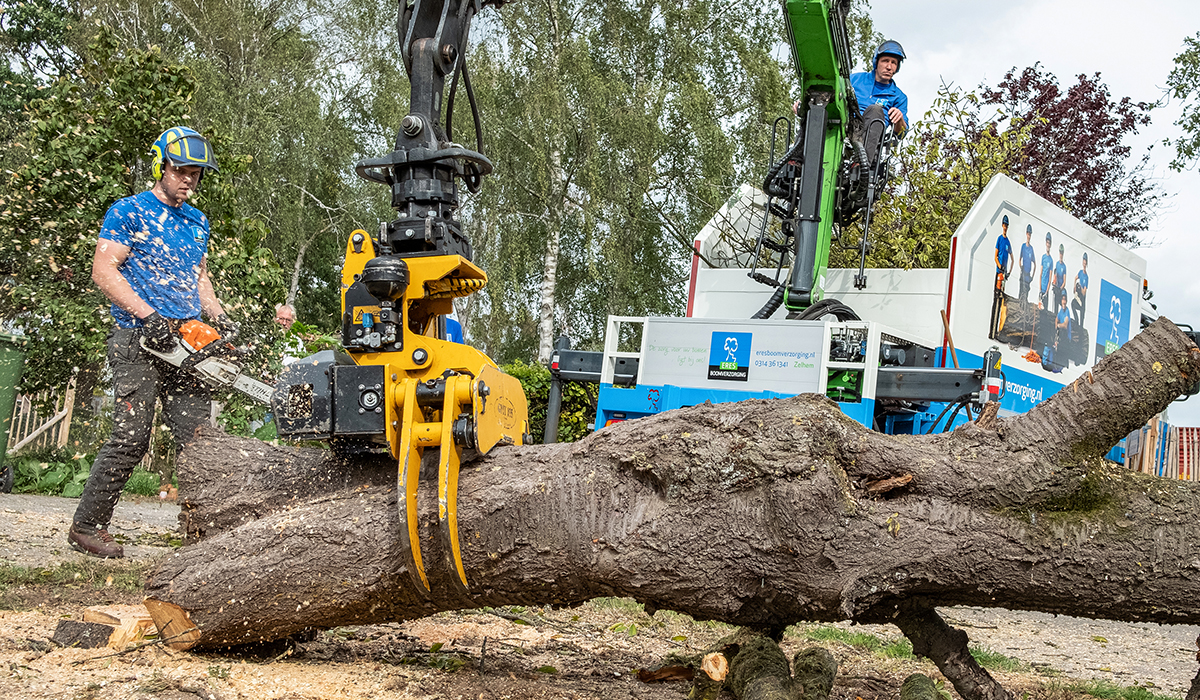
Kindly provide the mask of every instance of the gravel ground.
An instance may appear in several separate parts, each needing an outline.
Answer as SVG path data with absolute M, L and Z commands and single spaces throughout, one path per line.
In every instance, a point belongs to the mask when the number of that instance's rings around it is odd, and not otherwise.
M 957 607 L 940 610 L 949 623 L 967 631 L 973 643 L 1021 660 L 1045 672 L 1057 671 L 1067 678 L 1108 680 L 1121 685 L 1149 685 L 1169 694 L 1183 696 L 1197 672 L 1196 642 L 1200 627 L 1116 622 L 999 609 Z M 79 561 L 85 556 L 69 548 L 65 538 L 77 500 L 47 496 L 0 494 L 0 563 L 27 566 L 53 566 L 66 561 Z M 140 560 L 169 553 L 171 538 L 177 536 L 179 506 L 154 499 L 124 499 L 118 506 L 109 531 L 124 542 L 127 557 Z M 854 629 L 896 639 L 901 635 L 895 627 L 863 625 Z
M 27 566 L 51 567 L 67 561 L 82 561 L 86 556 L 70 548 L 66 538 L 78 500 L 27 494 L 0 494 L 0 563 Z M 127 558 L 142 560 L 170 552 L 170 539 L 177 536 L 179 508 L 176 504 L 147 498 L 130 498 L 127 494 L 118 504 L 108 531 L 124 546 Z

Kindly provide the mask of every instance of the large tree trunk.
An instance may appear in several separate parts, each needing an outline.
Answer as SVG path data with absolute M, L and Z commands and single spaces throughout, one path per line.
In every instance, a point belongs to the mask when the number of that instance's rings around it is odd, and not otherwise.
M 1200 375 L 1200 351 L 1167 320 L 1160 320 L 1068 388 L 1021 417 L 983 419 L 946 435 L 896 438 L 865 430 L 820 396 L 693 407 L 612 426 L 576 444 L 504 448 L 462 469 L 458 520 L 471 597 L 455 595 L 437 538 L 434 485 L 423 483 L 421 528 L 433 593 L 418 593 L 404 568 L 392 461 L 340 465 L 319 450 L 282 447 L 206 432 L 180 458 L 179 475 L 189 536 L 204 538 L 163 561 L 146 592 L 199 630 L 184 638 L 197 649 L 275 639 L 302 629 L 409 619 L 471 606 L 570 604 L 598 596 L 630 596 L 647 605 L 771 631 L 797 621 L 899 622 L 911 638 L 939 628 L 931 606 L 978 605 L 1134 621 L 1200 624 L 1200 486 L 1154 478 L 1102 462 L 1101 453 L 1167 405 Z M 928 643 L 925 648 L 954 664 L 955 650 Z

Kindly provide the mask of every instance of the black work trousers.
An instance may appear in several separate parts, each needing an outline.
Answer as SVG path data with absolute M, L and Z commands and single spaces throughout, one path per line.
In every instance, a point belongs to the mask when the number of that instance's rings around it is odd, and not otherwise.
M 864 146 L 867 152 L 869 164 L 873 166 L 876 162 L 878 151 L 890 125 L 887 114 L 882 107 L 876 104 L 872 104 L 864 110 L 862 116 L 865 127 Z
M 140 347 L 140 329 L 114 328 L 108 339 L 108 362 L 113 374 L 114 398 L 112 435 L 100 450 L 93 464 L 74 517 L 75 525 L 87 528 L 106 528 L 126 482 L 147 451 L 155 416 L 155 401 L 161 397 L 163 405 L 162 414 L 179 451 L 182 446 L 193 439 L 198 428 L 208 419 L 210 397 L 208 387 L 193 376 L 149 354 Z

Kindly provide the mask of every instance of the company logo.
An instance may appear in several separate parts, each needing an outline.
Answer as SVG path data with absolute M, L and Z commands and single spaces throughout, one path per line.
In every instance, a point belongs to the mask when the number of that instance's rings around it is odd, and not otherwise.
M 752 341 L 752 334 L 720 331 L 713 331 L 709 359 L 708 380 L 747 381 Z
M 1132 293 L 1102 279 L 1098 301 L 1097 333 L 1095 341 L 1096 361 L 1114 352 L 1127 341 L 1131 317 L 1135 312 Z

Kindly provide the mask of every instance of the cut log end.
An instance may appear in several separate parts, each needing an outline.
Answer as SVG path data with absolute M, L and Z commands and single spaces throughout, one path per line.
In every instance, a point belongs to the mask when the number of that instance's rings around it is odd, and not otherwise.
M 158 631 L 160 639 L 170 648 L 181 651 L 189 649 L 196 645 L 202 637 L 202 633 L 192 621 L 187 612 L 180 606 L 153 598 L 149 597 L 144 600 L 144 604 L 149 612 Z

